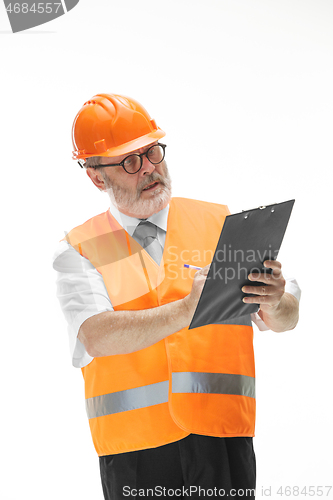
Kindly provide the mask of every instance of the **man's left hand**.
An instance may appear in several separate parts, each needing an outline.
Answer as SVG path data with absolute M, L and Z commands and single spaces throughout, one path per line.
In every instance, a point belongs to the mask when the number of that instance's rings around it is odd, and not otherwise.
M 286 282 L 281 271 L 282 266 L 280 262 L 276 261 L 265 261 L 264 265 L 267 269 L 271 269 L 272 273 L 262 272 L 249 274 L 249 280 L 255 282 L 261 282 L 263 285 L 251 286 L 247 285 L 241 288 L 243 292 L 253 294 L 252 296 L 243 298 L 244 303 L 255 303 L 260 305 L 259 315 L 266 325 L 273 331 L 280 332 L 293 329 L 297 325 L 299 312 L 299 306 L 298 299 L 291 294 L 285 292 L 285 286 Z
M 271 312 L 278 307 L 285 292 L 285 286 L 286 282 L 281 271 L 282 266 L 280 262 L 267 260 L 263 265 L 268 269 L 272 269 L 271 273 L 267 272 L 251 273 L 248 277 L 250 281 L 259 282 L 263 283 L 263 286 L 244 286 L 241 290 L 245 293 L 253 294 L 253 296 L 248 297 L 244 297 L 243 301 L 246 303 L 253 303 L 260 304 L 260 310 L 264 312 Z

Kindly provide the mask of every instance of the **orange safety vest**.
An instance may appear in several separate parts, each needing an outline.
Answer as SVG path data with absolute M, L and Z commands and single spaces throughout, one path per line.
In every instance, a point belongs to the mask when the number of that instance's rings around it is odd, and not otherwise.
M 182 439 L 191 433 L 221 437 L 254 436 L 255 410 L 253 332 L 250 315 L 232 321 L 228 324 L 209 325 L 191 330 L 185 328 L 147 348 L 128 354 L 96 357 L 82 369 L 85 382 L 86 407 L 94 445 L 99 456 L 157 447 Z M 169 209 L 166 240 L 160 267 L 148 254 L 118 223 L 108 211 L 94 217 L 71 231 L 66 238 L 71 245 L 92 263 L 102 276 L 114 310 L 139 310 L 153 308 L 182 298 L 190 293 L 195 271 L 184 267 L 184 262 L 203 267 L 211 262 L 225 217 L 229 213 L 226 206 L 182 198 L 172 198 Z

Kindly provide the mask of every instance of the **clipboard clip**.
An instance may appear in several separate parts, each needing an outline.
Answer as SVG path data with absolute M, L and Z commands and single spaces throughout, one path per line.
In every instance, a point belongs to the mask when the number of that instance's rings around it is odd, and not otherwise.
M 268 207 L 264 205 L 262 206 L 257 207 L 257 209 L 258 209 L 262 210 L 267 208 Z M 274 205 L 275 207 L 276 203 L 273 203 L 273 204 L 269 206 L 272 207 L 271 210 L 271 212 L 274 212 L 275 211 L 273 207 Z M 254 210 L 256 209 L 251 209 L 249 210 L 242 210 L 242 212 L 251 212 L 249 211 Z M 248 218 L 248 215 L 247 215 L 243 218 Z

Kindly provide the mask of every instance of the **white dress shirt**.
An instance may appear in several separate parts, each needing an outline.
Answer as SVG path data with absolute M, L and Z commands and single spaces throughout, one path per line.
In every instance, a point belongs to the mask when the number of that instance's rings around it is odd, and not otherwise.
M 113 310 L 102 276 L 88 260 L 82 256 L 66 241 L 61 241 L 54 255 L 53 266 L 57 274 L 56 283 L 59 302 L 68 324 L 69 343 L 73 366 L 80 368 L 85 366 L 91 362 L 93 358 L 87 353 L 84 346 L 77 337 L 81 325 L 88 318 L 100 313 Z M 157 226 L 157 237 L 163 249 L 164 247 L 167 227 L 169 206 L 146 219 Z M 109 211 L 120 225 L 132 236 L 140 220 L 123 214 L 112 204 Z M 285 291 L 294 295 L 299 301 L 301 292 L 295 279 L 286 279 Z M 260 330 L 269 330 L 257 313 L 251 315 L 252 320 Z

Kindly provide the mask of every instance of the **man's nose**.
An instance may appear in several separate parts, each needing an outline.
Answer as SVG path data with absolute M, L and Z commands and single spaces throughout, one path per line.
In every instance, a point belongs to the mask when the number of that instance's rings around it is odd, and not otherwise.
M 145 154 L 142 158 L 142 160 L 141 175 L 151 174 L 154 171 L 155 167 L 148 159 L 146 155 Z

